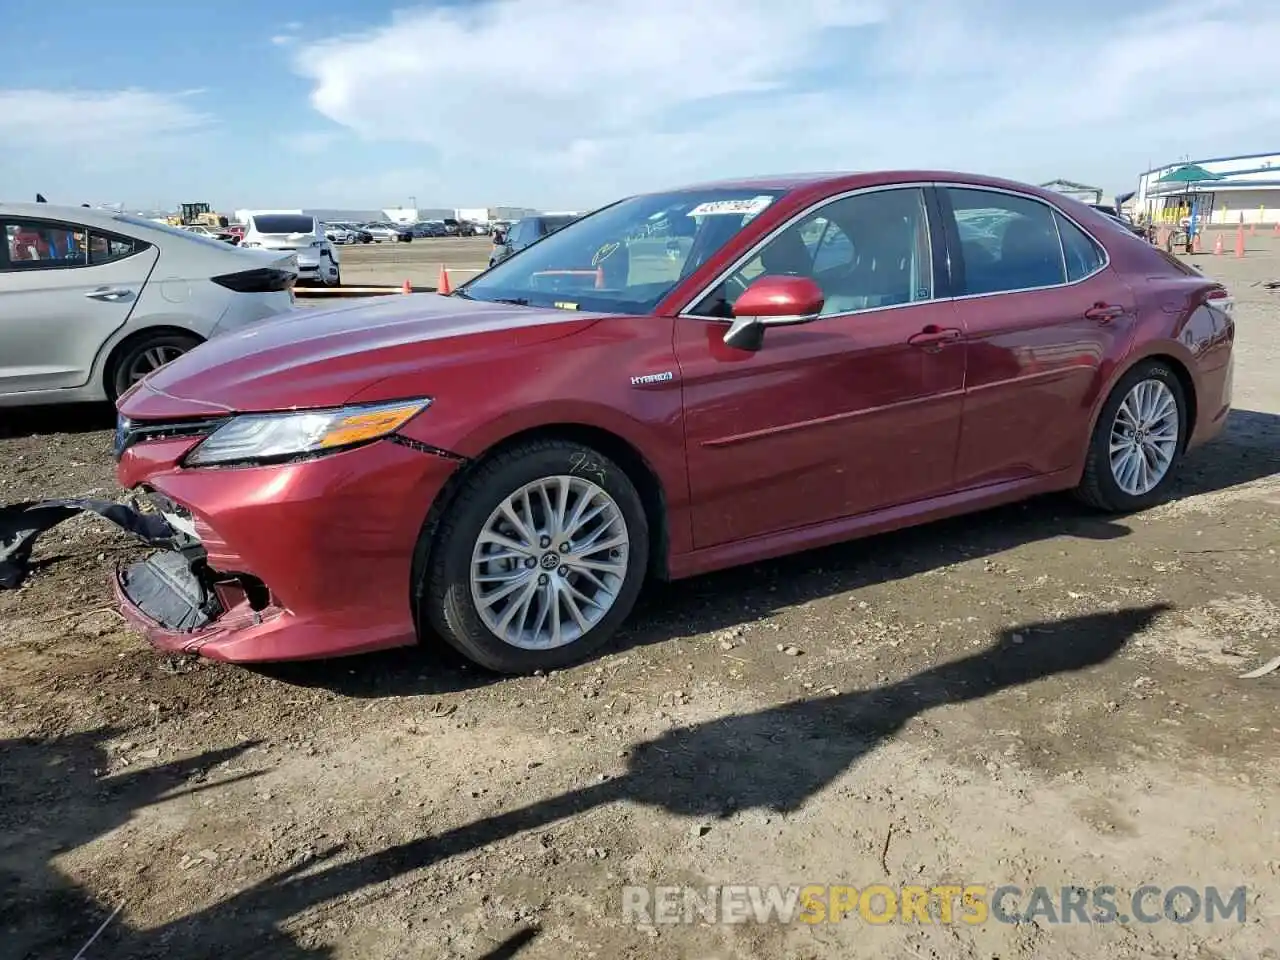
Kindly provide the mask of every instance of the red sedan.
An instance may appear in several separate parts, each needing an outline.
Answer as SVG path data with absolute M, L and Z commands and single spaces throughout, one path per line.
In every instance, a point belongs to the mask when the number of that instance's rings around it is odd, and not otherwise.
M 1228 291 L 1079 202 L 1020 183 L 933 171 L 721 182 L 623 199 L 547 236 L 450 294 L 393 297 L 299 314 L 212 340 L 157 371 L 119 400 L 119 481 L 150 494 L 179 537 L 179 544 L 119 573 L 121 607 L 161 648 L 239 662 L 323 657 L 404 645 L 437 634 L 477 663 L 505 673 L 565 666 L 602 645 L 628 614 L 645 578 L 685 577 L 1063 489 L 1106 511 L 1136 511 L 1164 497 L 1180 458 L 1221 430 L 1230 409 L 1234 328 Z

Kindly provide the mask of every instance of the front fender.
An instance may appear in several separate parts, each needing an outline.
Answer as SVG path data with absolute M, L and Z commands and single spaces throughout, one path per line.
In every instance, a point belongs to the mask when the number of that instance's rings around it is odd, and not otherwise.
M 401 432 L 406 436 L 470 459 L 480 458 L 495 447 L 522 434 L 566 428 L 586 428 L 607 433 L 629 445 L 651 469 L 662 489 L 662 497 L 668 513 L 669 550 L 674 554 L 692 549 L 688 524 L 689 486 L 680 414 L 681 402 L 678 385 L 666 391 L 649 391 L 643 419 L 608 404 L 577 399 L 548 400 L 519 405 L 496 415 L 449 428 L 433 419 L 431 409 L 410 423 Z

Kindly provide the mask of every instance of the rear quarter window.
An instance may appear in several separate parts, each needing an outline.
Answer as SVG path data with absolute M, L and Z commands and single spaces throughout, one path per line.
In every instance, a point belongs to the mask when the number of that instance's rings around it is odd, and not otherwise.
M 1063 248 L 1066 264 L 1068 281 L 1073 282 L 1088 276 L 1101 268 L 1105 261 L 1105 254 L 1099 244 L 1071 221 L 1055 211 L 1055 217 Z

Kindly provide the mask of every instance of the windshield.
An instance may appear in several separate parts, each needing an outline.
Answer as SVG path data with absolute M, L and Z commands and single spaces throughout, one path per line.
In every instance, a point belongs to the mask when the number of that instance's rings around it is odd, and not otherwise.
M 257 215 L 252 218 L 255 229 L 260 233 L 267 234 L 298 234 L 311 233 L 315 231 L 315 221 L 311 216 L 280 214 L 278 215 Z
M 472 299 L 639 315 L 651 312 L 676 284 L 706 262 L 756 216 L 782 195 L 784 191 L 755 189 L 737 190 L 709 188 L 632 197 L 573 221 L 499 263 L 459 289 L 458 295 Z

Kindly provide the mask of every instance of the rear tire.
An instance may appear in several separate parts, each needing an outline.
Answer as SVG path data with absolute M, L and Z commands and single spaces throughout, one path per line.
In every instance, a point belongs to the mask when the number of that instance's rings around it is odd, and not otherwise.
M 499 673 L 516 674 L 560 668 L 584 659 L 605 644 L 632 610 L 648 566 L 649 534 L 644 506 L 631 480 L 622 469 L 599 452 L 580 444 L 555 439 L 524 443 L 477 466 L 433 529 L 424 530 L 418 556 L 427 555 L 415 588 L 420 622 L 428 624 L 448 643 L 471 661 Z M 507 523 L 513 509 L 522 526 Z
M 1185 452 L 1189 426 L 1187 400 L 1180 380 L 1165 362 L 1151 360 L 1139 362 L 1118 381 L 1101 410 L 1091 438 L 1083 476 L 1074 494 L 1086 504 L 1108 512 L 1127 513 L 1145 509 L 1163 500 Z M 1150 408 L 1146 415 L 1133 416 L 1145 407 Z M 1131 474 L 1134 466 L 1147 473 Z
M 115 358 L 106 378 L 108 399 L 113 403 L 138 379 L 196 347 L 203 341 L 194 335 L 171 333 L 161 333 L 140 337 L 131 343 Z

